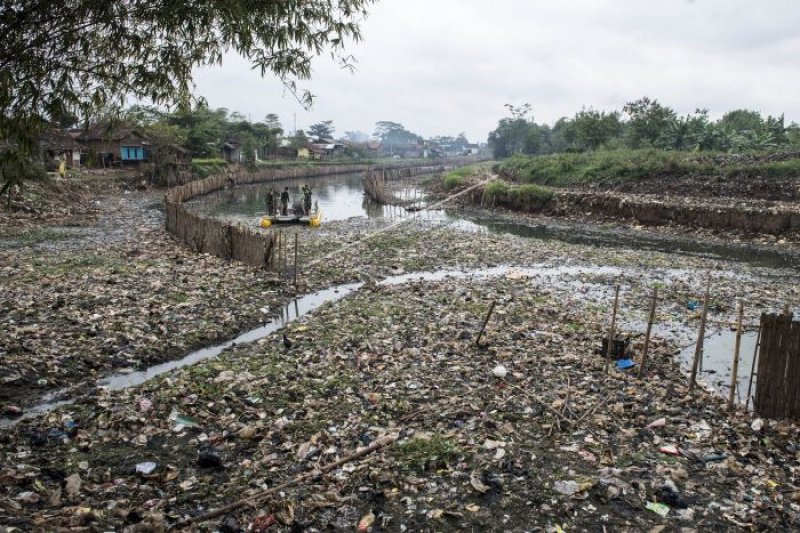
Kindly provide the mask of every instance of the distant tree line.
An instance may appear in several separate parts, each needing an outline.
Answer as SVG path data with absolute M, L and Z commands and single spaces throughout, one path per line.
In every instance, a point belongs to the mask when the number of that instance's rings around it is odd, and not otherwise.
M 185 146 L 194 158 L 202 158 L 219 157 L 223 144 L 230 141 L 238 143 L 245 157 L 251 159 L 257 154 L 259 158 L 265 159 L 276 152 L 283 133 L 283 128 L 277 115 L 269 113 L 263 119 L 254 121 L 237 112 L 222 108 L 213 109 L 201 104 L 193 108 L 171 112 L 162 111 L 154 107 L 134 106 L 122 113 L 120 120 L 130 125 L 140 128 L 144 133 Z
M 717 121 L 710 120 L 706 109 L 698 109 L 692 114 L 680 116 L 673 109 L 647 97 L 626 104 L 621 111 L 601 111 L 583 108 L 571 118 L 563 117 L 552 125 L 535 123 L 530 104 L 518 106 L 507 104 L 510 116 L 500 119 L 497 128 L 489 134 L 488 142 L 495 158 L 504 158 L 516 154 L 543 154 L 592 151 L 604 148 L 657 148 L 669 150 L 720 151 L 735 152 L 756 150 L 760 151 L 800 144 L 800 129 L 795 123 L 785 126 L 784 117 L 762 116 L 759 112 L 742 109 L 730 111 Z
M 286 136 L 278 116 L 272 113 L 266 115 L 263 119 L 254 121 L 240 113 L 223 108 L 212 109 L 202 103 L 192 108 L 170 112 L 150 106 L 133 106 L 122 112 L 109 112 L 108 114 L 130 126 L 134 126 L 152 137 L 186 147 L 194 158 L 219 158 L 224 142 L 238 142 L 244 158 L 251 161 L 256 155 L 259 159 L 267 159 L 275 155 L 278 147 L 283 144 L 294 149 L 304 146 L 311 142 L 333 140 L 336 129 L 333 120 L 325 120 L 310 125 L 305 131 L 300 129 L 290 136 Z M 372 140 L 379 141 L 388 154 L 394 149 L 411 145 L 421 145 L 424 141 L 423 137 L 406 129 L 402 124 L 390 121 L 378 121 L 372 136 L 360 131 L 346 131 L 343 137 L 353 145 L 351 149 L 352 153 L 361 155 L 357 146 Z M 446 147 L 451 152 L 462 152 L 470 143 L 463 132 L 455 136 L 435 136 L 426 141 L 437 146 Z

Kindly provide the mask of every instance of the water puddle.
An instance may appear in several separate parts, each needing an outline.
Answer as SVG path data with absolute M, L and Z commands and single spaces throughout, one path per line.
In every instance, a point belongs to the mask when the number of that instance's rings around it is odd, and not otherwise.
M 736 335 L 736 331 L 717 331 L 706 337 L 704 344 L 703 356 L 698 369 L 698 381 L 708 389 L 722 393 L 726 399 L 729 395 Z M 746 400 L 757 338 L 757 332 L 744 331 L 742 335 L 737 376 L 736 392 L 735 394 L 736 402 L 744 404 Z M 680 356 L 682 367 L 689 373 L 694 357 L 695 345 L 693 344 L 681 351 Z M 755 394 L 755 378 L 752 387 L 751 396 Z
M 361 287 L 361 283 L 341 285 L 309 294 L 293 300 L 281 308 L 281 315 L 271 322 L 247 332 L 227 342 L 195 351 L 182 358 L 153 366 L 141 371 L 115 373 L 97 381 L 96 386 L 114 390 L 118 390 L 138 385 L 169 371 L 181 368 L 217 356 L 227 349 L 236 345 L 250 343 L 265 337 L 328 302 L 334 302 L 346 296 Z M 0 428 L 11 427 L 21 421 L 53 410 L 58 407 L 72 404 L 75 400 L 70 397 L 70 389 L 62 389 L 45 394 L 38 403 L 26 408 L 22 416 L 14 418 L 0 417 Z

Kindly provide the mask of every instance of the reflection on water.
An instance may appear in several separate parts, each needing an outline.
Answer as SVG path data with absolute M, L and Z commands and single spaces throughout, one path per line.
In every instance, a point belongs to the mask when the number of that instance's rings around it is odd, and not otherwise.
M 389 219 L 410 218 L 423 216 L 399 206 L 384 206 L 371 201 L 363 194 L 362 173 L 300 179 L 292 179 L 269 183 L 243 186 L 216 192 L 186 203 L 192 208 L 205 214 L 249 225 L 255 225 L 260 216 L 265 215 L 267 191 L 272 188 L 277 196 L 287 187 L 291 198 L 290 204 L 302 198 L 301 187 L 306 184 L 312 188 L 312 201 L 316 201 L 323 212 L 323 221 L 345 220 L 354 217 L 385 218 Z M 410 182 L 403 182 L 396 192 L 396 196 L 420 206 L 425 198 L 422 191 Z M 442 211 L 422 213 L 428 218 L 439 218 L 446 217 Z

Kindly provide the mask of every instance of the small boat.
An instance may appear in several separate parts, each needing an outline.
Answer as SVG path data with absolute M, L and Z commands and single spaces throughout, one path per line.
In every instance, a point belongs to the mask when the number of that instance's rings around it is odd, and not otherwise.
M 266 215 L 261 217 L 259 224 L 260 228 L 268 228 L 275 224 L 308 224 L 312 227 L 318 227 L 321 225 L 322 215 L 322 209 L 317 209 L 308 215 L 302 214 L 272 215 Z

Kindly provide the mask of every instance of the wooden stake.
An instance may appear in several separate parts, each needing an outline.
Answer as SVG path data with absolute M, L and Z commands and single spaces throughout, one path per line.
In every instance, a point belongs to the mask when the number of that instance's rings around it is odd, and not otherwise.
M 693 362 L 690 380 L 690 391 L 693 390 L 696 384 L 696 379 L 699 363 L 702 356 L 708 307 L 711 281 L 710 273 L 709 275 L 706 286 L 700 325 Z
M 753 354 L 747 394 L 745 406 L 746 412 L 749 408 L 749 404 L 751 397 L 752 387 L 756 366 L 756 364 L 759 352 L 760 341 L 761 335 L 761 330 L 759 326 L 755 347 Z
M 619 285 L 615 285 L 615 296 L 612 314 L 611 324 L 609 330 L 607 347 L 605 371 L 609 373 L 610 362 L 613 351 L 616 324 L 620 287 Z
M 298 232 L 295 232 L 294 237 L 295 237 L 294 242 L 294 283 L 295 289 L 297 289 L 298 281 Z
M 484 332 L 490 318 L 496 305 L 496 301 L 492 301 L 488 312 L 483 323 L 483 324 L 475 341 L 475 345 L 478 346 L 481 338 Z
M 733 410 L 735 405 L 735 396 L 737 381 L 738 368 L 742 334 L 743 310 L 743 304 L 741 299 L 738 304 L 738 310 L 734 354 L 731 378 L 731 385 L 728 402 L 730 410 Z
M 278 236 L 278 252 L 277 269 L 280 277 L 282 275 L 283 263 L 282 250 L 283 252 L 283 231 L 279 229 Z
M 650 340 L 651 332 L 655 317 L 658 293 L 658 289 L 656 286 L 653 291 L 653 295 L 650 309 L 642 358 L 640 368 L 638 374 L 638 378 L 642 379 L 647 364 Z

